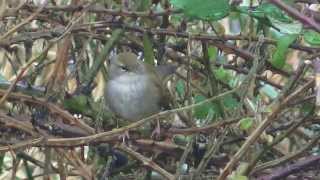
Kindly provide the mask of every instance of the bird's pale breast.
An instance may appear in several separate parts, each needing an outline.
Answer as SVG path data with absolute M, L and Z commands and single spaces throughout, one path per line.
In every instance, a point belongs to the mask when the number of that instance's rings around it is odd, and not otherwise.
M 122 75 L 114 79 L 109 80 L 107 84 L 106 95 L 107 95 L 106 99 L 109 106 L 111 110 L 124 119 L 131 120 L 139 120 L 155 113 L 159 112 L 161 107 L 159 103 L 160 99 L 160 93 L 158 89 L 150 81 L 146 76 L 138 75 Z

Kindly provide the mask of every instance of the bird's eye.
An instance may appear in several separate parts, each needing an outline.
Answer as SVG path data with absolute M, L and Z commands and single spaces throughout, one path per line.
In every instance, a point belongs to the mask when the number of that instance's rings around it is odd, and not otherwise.
M 129 69 L 125 66 L 120 66 L 120 69 L 123 71 L 127 72 L 128 70 Z

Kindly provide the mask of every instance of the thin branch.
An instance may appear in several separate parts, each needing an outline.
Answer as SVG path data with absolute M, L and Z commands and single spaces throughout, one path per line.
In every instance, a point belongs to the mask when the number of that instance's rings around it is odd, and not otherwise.
M 54 104 L 47 101 L 46 99 L 42 98 L 36 98 L 31 96 L 25 95 L 18 93 L 11 93 L 8 95 L 8 99 L 16 100 L 20 100 L 48 108 L 51 113 L 59 115 L 59 116 L 70 124 L 75 125 L 79 127 L 85 131 L 89 134 L 94 134 L 95 132 L 95 130 L 80 120 L 74 117 L 68 112 L 62 109 L 58 106 Z M 2 96 L 3 97 L 7 92 L 3 90 L 0 89 L 0 96 Z
M 2 112 L 0 112 L 0 122 L 5 124 L 4 125 L 4 126 L 18 129 L 23 131 L 26 132 L 32 136 L 36 136 L 39 135 L 34 129 L 31 123 L 27 121 L 20 121 L 12 117 L 6 115 Z
M 193 104 L 179 108 L 163 111 L 159 113 L 153 115 L 136 122 L 130 124 L 121 128 L 114 129 L 111 131 L 104 132 L 91 135 L 82 137 L 70 138 L 48 138 L 45 143 L 44 145 L 49 146 L 61 146 L 65 147 L 70 146 L 70 147 L 75 146 L 86 145 L 92 142 L 100 140 L 101 141 L 108 141 L 113 140 L 119 136 L 121 134 L 131 129 L 133 129 L 143 125 L 159 117 L 166 116 L 170 114 L 179 112 L 201 106 L 207 103 L 218 99 L 226 96 L 233 93 L 239 89 L 235 87 L 235 89 L 228 91 L 213 97 L 207 99 L 198 103 Z M 53 106 L 56 108 L 59 108 L 54 105 L 49 103 L 45 103 L 41 102 L 40 104 L 44 104 L 47 107 L 52 110 Z M 63 111 L 65 114 L 67 116 L 70 116 L 67 112 Z M 24 99 L 29 101 L 34 102 L 27 98 Z M 60 111 L 58 111 L 58 112 L 62 113 L 60 109 L 55 109 Z M 68 118 L 67 120 L 70 120 L 69 117 Z M 39 103 L 38 101 L 35 102 Z M 0 92 L 1 94 L 1 89 Z
M 295 152 L 289 154 L 283 157 L 276 159 L 276 160 L 265 163 L 262 164 L 258 166 L 253 170 L 252 174 L 256 174 L 258 172 L 262 171 L 262 170 L 278 166 L 290 161 L 291 160 L 296 159 L 294 158 L 300 157 L 306 153 L 306 151 L 310 150 L 312 147 L 316 146 L 319 141 L 320 135 L 315 135 L 310 142 L 302 146 L 303 148 Z
M 300 21 L 300 22 L 309 26 L 313 29 L 320 33 L 320 25 L 315 21 L 311 18 L 308 17 L 304 15 L 294 8 L 290 6 L 287 5 L 284 1 L 278 0 L 268 0 L 272 3 L 280 8 L 286 12 L 294 18 Z
M 152 159 L 147 158 L 139 153 L 122 144 L 121 145 L 117 145 L 113 147 L 117 149 L 118 149 L 124 152 L 138 160 L 143 163 L 143 165 L 148 167 L 152 169 L 160 174 L 164 177 L 169 180 L 174 180 L 174 176 L 161 167 L 151 160 Z
M 47 4 L 47 1 L 49 0 L 47 0 L 39 7 L 38 8 L 38 9 L 26 19 L 19 24 L 14 27 L 8 31 L 3 35 L 0 38 L 0 43 L 10 36 L 12 34 L 17 31 L 25 25 L 32 21 L 44 8 Z
M 180 13 L 180 11 L 179 10 L 171 9 L 166 9 L 161 11 L 155 12 L 151 10 L 142 12 L 140 11 L 129 11 L 121 9 L 108 9 L 103 7 L 103 5 L 99 4 L 98 5 L 94 5 L 89 8 L 87 12 L 101 14 L 106 14 L 114 16 L 122 16 L 131 17 L 138 18 L 136 17 L 153 18 L 159 16 L 175 14 Z M 86 7 L 83 5 L 62 5 L 58 6 L 48 6 L 43 9 L 43 11 L 53 11 L 58 12 L 56 11 L 69 12 L 74 12 L 81 11 Z M 27 4 L 23 6 L 23 9 L 35 9 L 39 7 L 34 5 L 28 4 Z
M 227 178 L 227 177 L 231 172 L 236 164 L 241 158 L 248 150 L 253 143 L 257 141 L 257 140 L 265 129 L 274 121 L 277 120 L 278 115 L 286 105 L 288 102 L 295 98 L 302 92 L 303 92 L 311 86 L 314 82 L 313 78 L 312 80 L 310 80 L 303 86 L 299 88 L 294 92 L 286 97 L 285 99 L 276 101 L 271 106 L 269 109 L 271 109 L 270 113 L 267 116 L 259 125 L 250 135 L 241 147 L 228 163 L 223 170 L 218 179 L 219 180 L 223 180 Z M 286 91 L 283 91 L 283 94 L 286 94 Z

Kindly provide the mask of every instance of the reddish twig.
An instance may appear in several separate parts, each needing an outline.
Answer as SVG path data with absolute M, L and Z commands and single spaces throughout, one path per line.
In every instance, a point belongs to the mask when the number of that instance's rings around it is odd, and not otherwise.
M 290 164 L 284 167 L 280 168 L 276 170 L 272 170 L 272 174 L 256 178 L 258 179 L 256 180 L 269 180 L 284 179 L 288 176 L 299 172 L 299 171 L 303 171 L 308 168 L 313 167 L 318 167 L 320 164 L 320 156 L 318 155 L 314 156 L 310 156 L 303 159 L 293 164 Z

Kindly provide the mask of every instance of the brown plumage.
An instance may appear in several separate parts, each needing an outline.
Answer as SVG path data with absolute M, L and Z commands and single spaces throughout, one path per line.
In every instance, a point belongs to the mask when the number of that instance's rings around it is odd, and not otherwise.
M 111 110 L 117 115 L 126 120 L 132 121 L 136 121 L 149 116 L 153 114 L 158 113 L 161 109 L 169 107 L 168 91 L 165 87 L 164 82 L 165 77 L 173 73 L 176 68 L 172 66 L 163 67 L 165 66 L 154 67 L 139 60 L 135 54 L 129 52 L 125 52 L 119 54 L 111 60 L 109 67 L 109 80 L 107 84 L 105 93 L 106 97 L 106 102 Z

